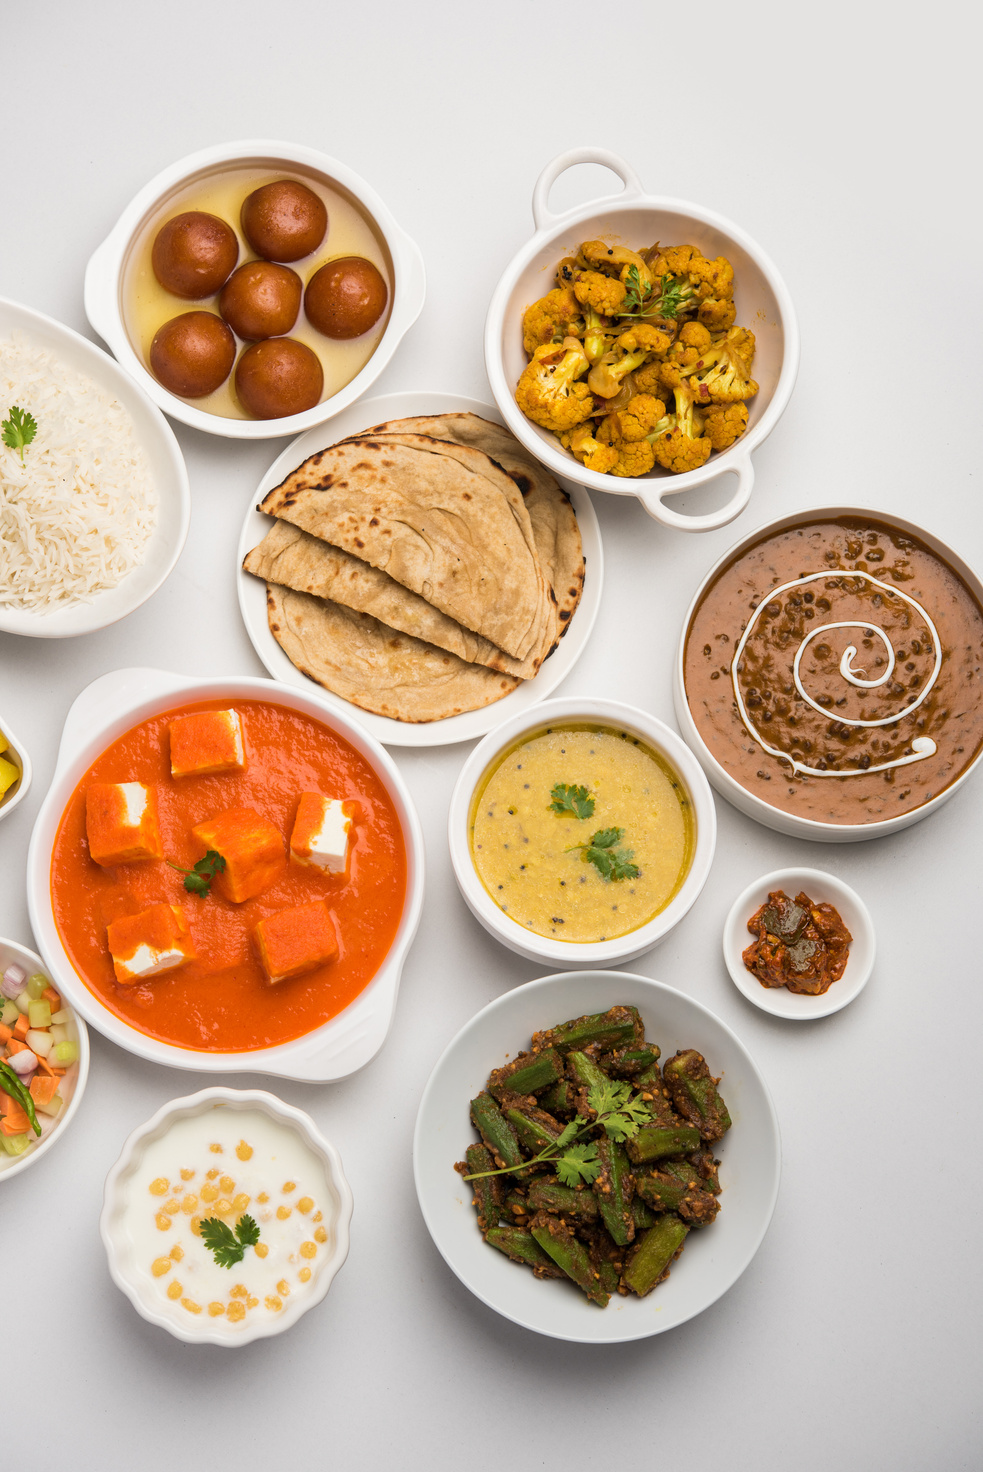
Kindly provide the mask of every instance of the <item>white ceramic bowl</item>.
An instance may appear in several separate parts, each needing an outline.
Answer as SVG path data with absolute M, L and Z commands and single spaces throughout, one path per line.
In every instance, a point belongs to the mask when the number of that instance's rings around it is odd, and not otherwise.
M 498 1313 L 527 1328 L 556 1338 L 600 1345 L 642 1338 L 676 1327 L 706 1309 L 731 1287 L 753 1258 L 768 1228 L 778 1193 L 781 1159 L 778 1121 L 765 1080 L 741 1042 L 722 1021 L 695 1000 L 657 981 L 623 972 L 583 971 L 543 977 L 506 993 L 479 1012 L 448 1045 L 429 1078 L 420 1104 L 414 1138 L 414 1170 L 418 1197 L 426 1224 L 445 1261 L 470 1291 Z M 529 1043 L 532 1032 L 580 1015 L 606 1010 L 617 1003 L 638 1007 L 650 1039 L 659 1044 L 664 1058 L 681 1048 L 694 1047 L 704 1054 L 714 1075 L 722 1075 L 721 1089 L 734 1124 L 714 1149 L 721 1159 L 721 1212 L 711 1228 L 691 1232 L 668 1280 L 643 1299 L 616 1297 L 601 1311 L 570 1284 L 540 1280 L 482 1241 L 471 1200 L 472 1192 L 453 1168 L 475 1136 L 468 1116 L 469 1102 L 484 1087 L 488 1072 Z
M 864 841 L 900 831 L 928 817 L 953 796 L 983 761 L 983 746 L 963 773 L 939 794 L 918 807 L 891 818 L 865 824 L 833 824 L 802 817 L 770 805 L 742 786 L 716 759 L 702 737 L 688 705 L 684 677 L 684 657 L 687 634 L 696 609 L 705 592 L 723 568 L 761 540 L 801 522 L 857 516 L 880 520 L 920 539 L 958 573 L 977 602 L 983 607 L 983 581 L 948 545 L 928 531 L 885 510 L 839 506 L 802 509 L 757 527 L 720 557 L 701 582 L 683 620 L 673 674 L 673 705 L 680 730 L 716 791 L 738 809 L 766 827 L 788 836 L 829 843 Z
M 90 602 L 80 602 L 47 612 L 0 606 L 0 631 L 39 638 L 61 638 L 91 633 L 109 626 L 140 607 L 164 583 L 183 549 L 190 523 L 190 489 L 186 467 L 174 433 L 157 407 L 139 385 L 104 351 L 55 320 L 22 305 L 0 298 L 0 339 L 15 331 L 54 355 L 73 370 L 92 378 L 101 390 L 114 396 L 128 413 L 145 454 L 158 499 L 157 524 L 147 546 L 145 559 L 114 588 L 95 594 Z
M 593 490 L 637 497 L 649 515 L 664 525 L 687 531 L 705 531 L 727 524 L 745 508 L 753 487 L 752 451 L 768 437 L 789 401 L 798 368 L 799 335 L 790 296 L 775 266 L 755 242 L 732 222 L 694 203 L 645 194 L 634 170 L 617 154 L 588 146 L 559 155 L 542 171 L 533 193 L 534 236 L 507 267 L 492 296 L 486 320 L 484 344 L 486 372 L 497 404 L 510 430 L 545 466 Z M 710 258 L 722 253 L 735 267 L 737 322 L 752 327 L 758 344 L 753 370 L 760 392 L 749 402 L 748 430 L 732 448 L 713 456 L 701 469 L 677 475 L 659 469 L 644 477 L 625 479 L 589 470 L 560 446 L 554 435 L 530 422 L 517 406 L 513 391 L 528 361 L 522 345 L 522 317 L 526 308 L 550 289 L 558 262 L 595 236 L 641 250 L 658 240 L 665 244 L 694 243 Z M 604 164 L 624 181 L 624 192 L 556 215 L 548 207 L 550 189 L 564 171 L 580 163 Z M 738 480 L 733 495 L 719 511 L 691 516 L 672 511 L 665 500 L 701 485 L 727 472 Z
M 683 741 L 668 726 L 642 710 L 618 702 L 584 697 L 568 697 L 545 702 L 530 711 L 522 712 L 495 729 L 474 749 L 461 771 L 449 803 L 448 836 L 451 860 L 459 888 L 470 910 L 490 934 L 521 956 L 570 968 L 606 966 L 636 958 L 657 945 L 683 919 L 702 892 L 713 858 L 717 834 L 713 797 L 702 771 Z M 696 828 L 696 841 L 690 870 L 674 899 L 653 920 L 623 936 L 598 943 L 566 943 L 538 935 L 515 922 L 495 904 L 474 869 L 469 842 L 470 815 L 475 794 L 489 769 L 496 765 L 501 753 L 529 734 L 551 725 L 573 721 L 593 723 L 631 731 L 664 759 L 681 778 L 692 805 Z
M 585 560 L 585 573 L 582 597 L 562 639 L 533 680 L 522 681 L 513 692 L 488 706 L 438 721 L 406 722 L 367 712 L 315 684 L 320 697 L 330 708 L 355 719 L 378 740 L 387 745 L 425 747 L 450 744 L 482 736 L 513 715 L 544 700 L 572 670 L 588 642 L 601 602 L 604 569 L 600 528 L 590 497 L 579 487 L 567 482 L 563 487 L 569 496 L 579 522 Z M 267 533 L 273 521 L 259 510 L 257 503 L 308 457 L 325 446 L 330 437 L 323 430 L 312 430 L 287 447 L 264 475 L 244 519 L 237 554 L 237 585 L 241 615 L 255 650 L 273 678 L 309 691 L 313 682 L 295 667 L 269 630 L 265 582 L 242 569 L 243 558 Z M 501 417 L 493 406 L 466 397 L 435 392 L 407 392 L 383 396 L 351 406 L 330 427 L 331 442 L 392 419 L 438 413 L 472 413 L 500 424 Z
M 67 1069 L 58 1090 L 65 1102 L 60 1114 L 53 1118 L 38 1112 L 38 1121 L 42 1129 L 41 1137 L 32 1137 L 36 1140 L 21 1156 L 11 1157 L 0 1151 L 0 1181 L 4 1181 L 27 1169 L 42 1157 L 60 1139 L 78 1110 L 88 1077 L 90 1054 L 88 1033 L 82 1018 L 76 1014 L 63 995 L 63 1006 L 73 1014 L 68 1025 L 71 1038 L 78 1046 L 78 1061 Z M 11 964 L 20 965 L 29 976 L 37 972 L 50 973 L 39 955 L 16 942 L 0 938 L 0 975 Z
M 818 1019 L 840 1010 L 856 998 L 866 985 L 873 967 L 876 948 L 873 923 L 867 907 L 853 889 L 830 873 L 810 868 L 791 867 L 774 871 L 753 882 L 736 899 L 726 919 L 723 932 L 724 959 L 734 984 L 744 996 L 762 1010 L 775 1016 L 798 1021 Z M 790 992 L 786 987 L 767 988 L 743 965 L 742 952 L 754 942 L 746 923 L 777 889 L 792 897 L 804 891 L 815 904 L 830 903 L 836 909 L 853 937 L 844 975 L 823 994 L 814 996 Z
M 0 798 L 0 820 L 8 816 L 19 804 L 25 796 L 31 784 L 33 772 L 30 758 L 23 744 L 15 734 L 4 716 L 0 713 L 0 731 L 7 740 L 7 750 L 0 752 L 1 756 L 11 761 L 20 768 L 21 776 Z
M 234 439 L 253 440 L 296 434 L 325 422 L 365 393 L 390 361 L 404 335 L 420 315 L 425 297 L 426 279 L 422 256 L 415 243 L 399 226 L 375 190 L 342 162 L 306 146 L 264 139 L 248 139 L 211 146 L 180 159 L 154 177 L 129 203 L 110 233 L 88 261 L 85 277 L 85 310 L 91 324 L 106 341 L 127 372 L 168 415 L 204 432 Z M 392 300 L 388 321 L 378 345 L 361 371 L 343 388 L 304 413 L 276 419 L 233 419 L 209 413 L 170 393 L 152 375 L 133 346 L 122 315 L 121 285 L 131 246 L 145 223 L 182 189 L 235 165 L 263 171 L 278 170 L 318 178 L 353 199 L 385 245 L 391 262 Z
M 123 1145 L 121 1155 L 107 1176 L 99 1225 L 112 1279 L 146 1321 L 163 1328 L 184 1342 L 234 1348 L 284 1332 L 323 1299 L 347 1257 L 353 1200 L 337 1149 L 323 1137 L 307 1114 L 262 1091 L 215 1087 L 165 1104 L 150 1120 L 132 1132 Z M 317 1277 L 312 1291 L 289 1296 L 277 1317 L 247 1319 L 239 1329 L 223 1318 L 213 1318 L 204 1314 L 181 1321 L 162 1311 L 148 1294 L 148 1275 L 140 1263 L 125 1220 L 128 1189 L 148 1145 L 163 1137 L 177 1120 L 204 1113 L 218 1107 L 233 1111 L 258 1110 L 295 1131 L 324 1168 L 324 1188 L 332 1209 L 325 1219 L 328 1241 L 318 1263 Z
M 409 792 L 396 766 L 384 749 L 355 723 L 326 708 L 315 696 L 260 678 L 190 678 L 139 667 L 102 676 L 82 691 L 67 714 L 54 776 L 33 828 L 27 863 L 27 893 L 33 929 L 53 982 L 85 1019 L 112 1041 L 143 1059 L 177 1068 L 223 1074 L 249 1071 L 316 1083 L 345 1077 L 367 1064 L 383 1045 L 392 1021 L 403 964 L 419 923 L 424 887 L 423 835 Z M 402 918 L 391 948 L 376 976 L 348 1007 L 326 1023 L 299 1038 L 270 1048 L 244 1052 L 201 1052 L 160 1042 L 138 1031 L 108 1009 L 78 975 L 59 937 L 52 910 L 50 880 L 51 853 L 61 816 L 77 784 L 97 756 L 118 736 L 159 712 L 190 701 L 214 698 L 265 700 L 307 714 L 337 732 L 368 761 L 385 786 L 400 820 L 407 855 L 407 886 Z

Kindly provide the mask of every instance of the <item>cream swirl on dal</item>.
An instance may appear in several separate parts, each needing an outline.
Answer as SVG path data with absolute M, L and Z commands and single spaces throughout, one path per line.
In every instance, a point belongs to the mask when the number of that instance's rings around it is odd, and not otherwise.
M 826 750 L 813 763 L 769 742 L 758 728 L 747 707 L 768 701 L 757 687 L 749 685 L 747 703 L 741 687 L 742 660 L 762 615 L 781 615 L 793 602 L 801 609 L 806 601 L 819 609 L 833 607 L 828 596 L 790 597 L 784 609 L 777 600 L 795 590 L 821 583 L 825 595 L 840 588 L 862 602 L 864 593 L 877 611 L 874 617 L 839 619 L 820 624 L 802 636 L 792 662 L 792 681 L 799 696 L 827 722 L 836 708 L 833 726 L 861 729 L 895 727 L 914 713 L 930 693 L 942 668 L 942 651 L 938 630 L 924 607 L 915 599 L 866 572 L 855 570 L 847 576 L 834 576 L 829 570 L 800 576 L 773 589 L 755 608 L 735 651 L 730 671 L 738 710 L 748 732 L 763 750 L 789 765 L 797 773 L 823 777 L 849 776 L 885 771 L 924 760 L 936 752 L 937 744 L 931 737 L 899 733 L 905 748 L 882 762 L 872 762 L 870 752 L 861 752 L 854 767 L 839 764 L 849 753 L 829 750 L 836 733 L 827 723 L 824 733 Z M 906 672 L 915 671 L 906 688 L 916 693 L 900 708 L 879 716 L 847 714 L 838 709 L 846 703 L 846 695 L 835 698 L 824 692 L 815 700 L 804 686 L 801 666 L 808 655 L 814 661 L 808 675 L 831 677 L 831 668 L 860 695 L 887 687 L 896 673 L 898 658 L 906 660 Z M 838 654 L 827 641 L 834 630 L 861 630 L 863 642 L 871 652 L 863 667 L 853 664 L 860 650 L 851 642 Z M 899 633 L 911 647 L 897 655 L 892 639 L 877 622 L 881 608 L 895 613 Z M 908 654 L 926 655 L 931 644 L 932 669 L 926 678 Z M 913 617 L 924 621 L 928 637 L 911 637 Z M 896 679 L 887 694 L 904 695 L 906 687 Z M 873 679 L 865 678 L 871 664 L 886 667 Z M 884 656 L 874 653 L 874 639 L 882 641 Z M 808 751 L 813 744 L 804 733 L 800 744 Z M 796 732 L 788 742 L 793 748 L 800 743 Z M 892 609 L 894 600 L 907 607 Z M 824 641 L 809 650 L 815 639 Z

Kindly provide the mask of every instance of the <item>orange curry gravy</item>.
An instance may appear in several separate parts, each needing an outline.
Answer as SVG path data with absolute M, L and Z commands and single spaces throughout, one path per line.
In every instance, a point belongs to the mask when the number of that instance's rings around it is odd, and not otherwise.
M 168 722 L 178 714 L 228 708 L 229 700 L 198 702 L 162 713 L 121 735 L 93 764 L 78 785 L 63 815 L 52 854 L 51 881 L 54 915 L 62 941 L 80 977 L 110 1010 L 140 1031 L 168 1044 L 208 1051 L 248 1051 L 276 1045 L 310 1032 L 343 1010 L 372 980 L 390 949 L 401 918 L 406 884 L 406 854 L 398 817 L 383 784 L 367 762 L 346 741 L 313 718 L 275 704 L 246 700 L 232 702 L 243 723 L 247 761 L 245 772 L 173 779 L 170 774 Z M 162 847 L 166 858 L 189 870 L 200 855 L 190 834 L 194 825 L 229 807 L 252 807 L 279 828 L 287 848 L 300 793 L 311 791 L 357 803 L 347 877 L 288 862 L 285 873 L 263 893 L 239 905 L 222 899 L 214 887 L 206 898 L 185 892 L 182 875 L 158 860 L 102 869 L 89 858 L 85 824 L 85 790 L 93 782 L 142 782 L 157 788 Z M 162 901 L 183 907 L 198 958 L 143 984 L 118 986 L 107 947 L 106 924 Z M 253 949 L 250 932 L 266 915 L 316 899 L 324 899 L 335 921 L 341 954 L 335 963 L 274 986 L 268 984 Z
M 967 769 L 983 744 L 983 610 L 962 579 L 940 556 L 915 537 L 879 519 L 860 515 L 831 520 L 809 519 L 768 536 L 739 555 L 717 575 L 700 600 L 686 635 L 684 678 L 688 703 L 702 738 L 719 764 L 742 786 L 768 804 L 812 820 L 840 824 L 876 823 L 918 807 L 951 785 Z M 736 663 L 737 690 L 731 669 L 745 633 L 747 637 Z

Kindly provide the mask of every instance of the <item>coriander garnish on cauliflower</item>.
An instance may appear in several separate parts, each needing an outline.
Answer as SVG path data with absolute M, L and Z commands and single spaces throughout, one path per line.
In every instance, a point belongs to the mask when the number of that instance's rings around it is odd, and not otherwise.
M 533 422 L 550 431 L 586 468 L 614 476 L 637 477 L 661 468 L 677 474 L 701 467 L 713 452 L 726 450 L 744 433 L 748 420 L 747 402 L 759 391 L 751 373 L 755 349 L 754 333 L 735 324 L 734 272 L 726 258 L 707 259 L 695 245 L 655 246 L 640 252 L 594 239 L 583 242 L 576 253 L 558 263 L 555 286 L 523 314 L 523 343 L 530 360 L 516 387 L 517 404 Z

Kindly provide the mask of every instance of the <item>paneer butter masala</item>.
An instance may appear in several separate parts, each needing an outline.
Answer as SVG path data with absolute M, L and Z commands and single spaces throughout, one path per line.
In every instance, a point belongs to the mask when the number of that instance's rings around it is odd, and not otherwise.
M 91 991 L 121 1019 L 159 1041 L 198 1050 L 236 1053 L 274 1046 L 312 1031 L 346 1007 L 372 980 L 393 943 L 402 913 L 406 881 L 406 853 L 398 817 L 386 789 L 367 761 L 325 725 L 299 712 L 264 702 L 243 700 L 230 711 L 215 700 L 161 713 L 126 732 L 99 757 L 79 783 L 63 815 L 52 854 L 51 881 L 54 917 L 70 960 Z

